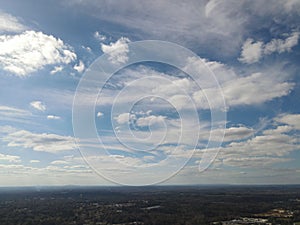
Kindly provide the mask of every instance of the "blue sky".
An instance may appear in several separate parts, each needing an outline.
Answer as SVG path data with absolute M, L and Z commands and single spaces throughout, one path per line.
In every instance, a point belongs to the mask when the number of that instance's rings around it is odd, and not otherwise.
M 299 62 L 300 54 L 300 2 L 296 0 L 236 1 L 205 0 L 197 1 L 129 1 L 73 0 L 40 2 L 15 0 L 11 1 L 0 1 L 0 186 L 39 185 L 111 185 L 115 183 L 128 184 L 151 184 L 163 181 L 163 184 L 295 184 L 300 182 L 299 152 L 300 116 L 299 98 L 300 94 Z M 165 59 L 177 64 L 168 64 L 157 61 L 131 63 L 134 57 L 146 55 L 146 50 L 150 52 L 152 58 Z M 200 165 L 208 159 L 210 166 L 204 170 Z M 100 71 L 100 65 L 112 74 Z M 158 40 L 151 44 L 144 40 Z M 91 123 L 97 133 L 91 132 Z

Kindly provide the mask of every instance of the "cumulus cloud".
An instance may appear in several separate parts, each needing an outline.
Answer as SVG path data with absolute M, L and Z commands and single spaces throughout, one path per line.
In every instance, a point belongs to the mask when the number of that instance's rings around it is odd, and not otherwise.
M 62 119 L 58 116 L 52 115 L 48 115 L 47 118 L 49 120 L 57 120 Z
M 41 111 L 45 111 L 46 110 L 46 106 L 43 102 L 39 101 L 34 101 L 30 103 L 30 107 L 31 106 L 37 110 Z
M 0 11 L 0 33 L 5 32 L 20 32 L 26 29 L 26 27 L 20 23 L 20 21 L 15 17 L 11 15 Z
M 101 47 L 101 48 L 104 53 L 108 54 L 108 59 L 114 64 L 118 64 L 125 63 L 128 61 L 128 57 L 127 55 L 129 52 L 128 44 L 130 41 L 129 39 L 125 37 L 122 37 L 119 39 L 114 43 L 113 42 L 108 45 L 103 44 L 102 42 Z
M 39 70 L 43 68 L 47 65 L 60 64 L 67 64 L 75 60 L 77 57 L 73 50 L 61 40 L 54 37 L 50 35 L 47 35 L 41 32 L 31 31 L 26 31 L 21 34 L 15 35 L 1 35 L 0 38 L 0 64 L 3 69 L 15 75 L 20 77 L 24 77 L 29 76 L 29 74 Z
M 30 163 L 40 163 L 40 161 L 38 160 L 30 160 Z
M 268 55 L 274 53 L 280 53 L 287 52 L 291 51 L 292 48 L 298 44 L 298 41 L 300 33 L 298 32 L 293 32 L 285 39 L 273 39 L 269 42 L 268 43 L 264 43 L 260 41 L 255 42 L 253 39 L 249 38 L 245 41 L 242 47 L 241 56 L 238 60 L 244 63 L 251 64 L 259 61 L 264 55 Z
M 64 136 L 55 134 L 47 133 L 33 133 L 29 131 L 25 130 L 13 130 L 11 131 L 3 132 L 4 134 L 2 138 L 2 142 L 6 142 L 8 147 L 19 147 L 31 149 L 35 151 L 47 152 L 51 153 L 55 153 L 63 151 L 67 151 L 74 150 L 76 147 L 75 142 L 75 138 L 68 136 Z
M 263 42 L 257 41 L 259 42 L 256 42 L 252 39 L 248 38 L 244 43 L 242 47 L 241 57 L 239 59 L 241 62 L 249 64 L 254 63 L 259 61 L 262 55 L 262 52 Z
M 124 124 L 129 122 L 130 117 L 130 113 L 123 113 L 113 118 L 117 121 L 118 124 Z
M 80 59 L 79 64 L 77 64 L 73 67 L 78 73 L 82 73 L 84 71 L 85 67 L 84 63 L 83 63 Z

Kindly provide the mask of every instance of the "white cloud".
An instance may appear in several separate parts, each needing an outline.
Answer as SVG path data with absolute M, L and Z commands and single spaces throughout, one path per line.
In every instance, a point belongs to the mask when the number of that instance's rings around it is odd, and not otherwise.
M 192 82 L 188 79 L 186 78 L 182 78 L 184 79 L 176 79 L 172 80 L 169 84 L 162 84 L 153 89 L 153 93 L 158 94 L 169 95 L 173 95 L 178 94 L 183 92 L 187 92 L 189 91 L 191 86 L 192 86 Z
M 26 27 L 20 23 L 18 19 L 15 17 L 11 15 L 0 11 L 0 33 L 5 32 L 20 32 L 26 29 Z
M 114 64 L 118 64 L 125 63 L 128 61 L 128 57 L 127 55 L 129 51 L 128 44 L 130 41 L 129 39 L 125 37 L 122 37 L 119 39 L 114 43 L 113 42 L 108 45 L 103 44 L 102 42 L 101 47 L 101 48 L 104 53 L 108 54 L 108 59 Z
M 7 121 L 25 122 L 25 119 L 33 115 L 28 111 L 21 109 L 16 108 L 7 106 L 4 106 L 0 105 L 0 120 Z
M 243 77 L 238 77 L 235 79 L 221 84 L 221 86 L 225 99 L 226 104 L 229 108 L 230 106 L 247 105 L 251 105 L 260 104 L 264 102 L 272 100 L 272 99 L 288 95 L 293 88 L 295 84 L 287 82 L 280 82 L 274 79 L 271 75 L 267 75 L 262 73 L 254 73 L 250 75 Z M 220 107 L 221 103 L 216 101 L 214 97 L 217 92 L 216 88 L 210 88 L 195 92 L 193 95 L 194 100 L 203 108 L 209 109 L 210 108 Z M 206 95 L 209 100 L 209 103 L 206 99 Z
M 57 160 L 53 161 L 49 164 L 54 165 L 62 165 L 69 164 L 69 162 L 64 160 Z
M 91 0 L 81 1 L 79 0 L 71 1 L 64 0 L 65 5 L 69 8 L 71 4 L 78 10 L 105 21 L 109 18 L 111 22 L 129 29 L 128 33 L 133 32 L 141 39 L 153 39 L 166 40 L 181 44 L 192 49 L 196 46 L 197 49 L 208 54 L 213 53 L 219 56 L 226 55 L 236 55 L 239 51 L 243 40 L 252 32 L 261 32 L 261 28 L 279 31 L 277 27 L 295 28 L 299 27 L 298 16 L 300 11 L 298 0 L 281 1 L 271 0 L 268 4 L 264 1 L 254 0 L 246 0 L 242 1 L 230 0 L 223 1 L 221 0 L 171 0 L 162 1 L 158 0 L 148 1 L 141 5 L 138 0 L 134 0 L 123 2 L 107 1 Z M 272 23 L 269 21 L 277 21 Z
M 292 129 L 282 126 L 278 126 L 273 129 L 268 129 L 263 131 L 262 133 L 244 141 L 232 142 L 225 146 L 221 148 L 218 158 L 218 161 L 226 165 L 242 167 L 263 167 L 267 165 L 282 162 L 290 161 L 291 159 L 286 157 L 291 153 L 289 152 L 295 151 L 300 149 L 298 140 L 296 135 L 288 135 L 284 133 Z
M 118 96 L 118 104 L 127 104 L 134 99 L 137 93 L 144 93 L 144 95 L 157 95 L 175 105 L 176 107 L 193 108 L 193 105 L 188 102 L 190 96 L 194 100 L 197 108 L 202 109 L 219 108 L 224 106 L 224 98 L 225 100 L 226 109 L 233 107 L 244 105 L 257 105 L 288 95 L 293 89 L 295 84 L 289 81 L 284 81 L 288 78 L 287 71 L 280 67 L 271 67 L 260 72 L 247 74 L 247 71 L 237 74 L 233 68 L 217 62 L 200 59 L 190 58 L 182 69 L 188 73 L 192 73 L 199 72 L 200 76 L 197 76 L 197 82 L 202 86 L 198 87 L 194 81 L 187 78 L 178 77 L 156 71 L 143 66 L 132 69 L 126 69 L 122 72 L 122 76 L 115 76 L 113 86 L 118 89 L 123 88 L 123 94 Z M 110 105 L 114 100 L 118 92 L 114 89 L 104 89 L 99 97 L 98 105 Z M 170 104 L 163 103 L 157 104 L 153 101 L 152 105 L 157 108 L 170 107 Z M 123 87 L 130 85 L 132 80 L 136 80 L 133 88 L 124 89 Z M 87 94 L 85 103 L 90 104 L 95 104 L 88 99 L 93 99 Z M 217 82 L 212 76 L 212 72 L 216 76 Z M 212 71 L 210 73 L 206 66 Z
M 295 129 L 300 130 L 300 114 L 284 114 L 280 115 L 277 119 L 276 117 L 275 121 L 285 124 L 288 124 L 289 125 Z
M 80 60 L 78 65 L 76 65 L 73 67 L 78 73 L 82 73 L 84 71 L 85 67 L 84 63 Z
M 76 147 L 75 142 L 75 138 L 68 136 L 64 136 L 55 134 L 43 133 L 33 133 L 29 131 L 25 130 L 10 130 L 12 131 L 7 130 L 6 133 L 4 130 L 5 136 L 4 134 L 1 141 L 6 142 L 8 147 L 17 147 L 28 148 L 37 151 L 56 153 L 62 151 L 67 151 L 74 150 Z
M 102 112 L 98 112 L 97 114 L 97 118 L 98 116 L 99 118 L 103 116 L 104 114 Z
M 24 77 L 28 76 L 29 74 L 39 70 L 43 68 L 47 65 L 60 64 L 67 64 L 75 60 L 77 56 L 76 55 L 69 46 L 65 45 L 63 41 L 52 36 L 44 34 L 41 32 L 30 31 L 26 31 L 21 34 L 17 35 L 1 35 L 0 38 L 0 64 L 4 70 L 8 71 L 17 76 Z
M 136 124 L 141 127 L 149 126 L 159 123 L 164 123 L 165 117 L 160 115 L 159 116 L 151 115 L 146 117 L 141 117 L 137 119 Z
M 299 32 L 293 32 L 285 39 L 273 39 L 269 42 L 264 44 L 263 42 L 259 41 L 255 42 L 253 39 L 249 38 L 245 41 L 242 47 L 241 57 L 238 60 L 244 63 L 251 64 L 259 61 L 264 55 L 268 55 L 274 53 L 280 53 L 287 52 L 291 51 L 292 48 L 298 44 L 298 41 L 300 34 Z
M 20 157 L 18 156 L 9 155 L 1 154 L 0 152 L 0 161 L 3 161 L 11 163 L 20 163 L 21 161 Z
M 46 106 L 43 102 L 39 101 L 34 101 L 30 103 L 31 106 L 37 110 L 41 111 L 45 111 L 46 110 Z
M 254 63 L 259 61 L 262 55 L 262 52 L 263 42 L 257 41 L 259 42 L 254 42 L 254 40 L 252 39 L 247 39 L 244 43 L 242 47 L 241 57 L 239 59 L 241 62 L 249 64 Z
M 259 104 L 264 102 L 269 101 L 275 98 L 284 96 L 289 94 L 292 89 L 295 85 L 293 83 L 285 82 L 279 82 L 270 75 L 265 74 L 261 73 L 254 73 L 249 76 L 239 78 L 235 80 L 227 82 L 222 85 L 223 92 L 225 96 L 226 101 L 230 106 L 239 105 L 246 105 Z
M 236 79 L 238 75 L 235 72 L 232 68 L 220 62 L 215 61 L 211 61 L 207 59 L 203 58 L 190 57 L 189 59 L 188 57 L 186 64 L 183 68 L 183 70 L 187 72 L 189 74 L 197 74 L 197 80 L 199 84 L 200 84 L 202 89 L 211 87 L 215 87 L 216 83 L 216 81 L 215 80 L 210 78 L 213 74 L 217 80 L 219 84 L 221 84 L 229 80 L 231 80 Z
M 38 160 L 30 160 L 30 163 L 40 163 L 40 161 Z
M 61 117 L 53 115 L 48 115 L 47 118 L 49 120 L 57 120 L 61 119 Z
M 272 39 L 269 43 L 265 44 L 264 53 L 265 54 L 271 54 L 275 52 L 280 53 L 287 52 L 291 51 L 292 48 L 298 44 L 298 41 L 300 33 L 298 32 L 292 32 L 285 40 L 283 39 Z
M 55 66 L 53 70 L 50 71 L 51 76 L 52 75 L 56 73 L 61 72 L 63 70 L 63 66 Z
M 101 34 L 97 31 L 94 33 L 94 37 L 98 40 L 100 41 L 104 41 L 108 38 L 106 36 Z
M 223 130 L 224 129 L 216 129 L 211 131 L 211 140 L 214 141 L 220 141 L 222 136 L 224 135 L 224 137 L 223 141 L 225 142 L 229 142 L 238 140 L 242 140 L 251 137 L 254 133 L 255 131 L 251 128 L 250 128 L 243 126 L 238 126 L 236 127 L 230 127 Z
M 249 157 L 239 156 L 241 157 L 231 158 L 224 158 L 222 161 L 224 165 L 237 167 L 246 168 L 260 168 L 269 166 L 273 164 L 287 162 L 291 161 L 291 159 L 290 158 L 270 157 L 258 156 L 260 157 Z
M 117 121 L 118 124 L 124 124 L 129 122 L 130 113 L 123 113 L 113 118 Z

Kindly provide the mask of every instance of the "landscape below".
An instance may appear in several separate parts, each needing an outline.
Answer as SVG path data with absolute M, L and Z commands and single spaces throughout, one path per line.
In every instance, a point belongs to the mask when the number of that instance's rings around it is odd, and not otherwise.
M 175 225 L 180 224 L 192 225 L 211 224 L 235 225 L 242 224 L 300 224 L 300 186 L 293 185 L 291 186 L 162 186 L 140 187 L 78 187 L 74 186 L 60 187 L 0 188 L 0 224 L 11 225 L 71 225 L 130 224 L 140 225 L 169 224 Z

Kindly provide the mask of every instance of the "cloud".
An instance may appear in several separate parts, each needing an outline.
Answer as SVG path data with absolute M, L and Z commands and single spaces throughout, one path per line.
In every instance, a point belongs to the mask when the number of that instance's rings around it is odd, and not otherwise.
M 97 31 L 94 33 L 94 37 L 98 40 L 100 41 L 104 41 L 108 38 L 106 36 L 101 34 Z
M 82 1 L 78 0 L 70 1 L 65 0 L 64 5 L 68 7 L 72 6 L 81 11 L 104 21 L 110 18 L 110 22 L 118 25 L 116 29 L 120 26 L 126 28 L 122 31 L 125 36 L 132 35 L 141 39 L 153 39 L 166 40 L 181 44 L 193 50 L 195 46 L 201 52 L 205 51 L 206 54 L 217 54 L 217 57 L 232 55 L 236 55 L 239 51 L 242 43 L 251 32 L 256 33 L 260 33 L 262 28 L 266 28 L 264 31 L 271 33 L 279 27 L 294 28 L 299 27 L 299 4 L 297 0 L 283 1 L 270 0 L 270 3 L 266 5 L 266 2 L 257 0 L 249 0 L 241 1 L 229 0 L 225 1 L 219 0 L 192 0 L 188 1 L 176 0 L 171 1 L 167 0 L 162 2 L 158 0 L 150 1 L 142 5 L 136 0 L 132 0 L 124 2 L 119 2 L 99 0 L 90 0 Z M 111 30 L 115 30 L 112 26 Z
M 265 156 L 257 157 L 246 157 L 240 156 L 242 157 L 232 158 L 226 158 L 222 160 L 222 161 L 224 165 L 237 167 L 244 168 L 260 168 L 270 166 L 270 165 L 279 163 L 288 162 L 292 160 L 290 158 L 270 157 L 263 157 Z
M 242 140 L 251 137 L 254 133 L 255 131 L 251 128 L 250 128 L 243 126 L 238 126 L 234 127 L 230 127 L 225 129 L 226 130 L 220 129 L 216 129 L 211 131 L 211 137 L 210 137 L 212 141 L 216 141 L 221 140 L 221 135 L 222 137 L 224 133 L 224 137 L 223 141 L 225 142 L 229 142 L 238 140 Z
M 127 104 L 135 98 L 137 93 L 144 93 L 144 95 L 157 95 L 173 104 L 178 108 L 184 108 L 189 109 L 194 107 L 188 101 L 190 97 L 193 99 L 198 109 L 216 109 L 224 106 L 224 98 L 227 111 L 230 108 L 244 105 L 253 106 L 257 105 L 288 95 L 296 85 L 290 81 L 286 81 L 289 77 L 287 70 L 280 67 L 269 67 L 258 72 L 238 71 L 242 74 L 237 74 L 234 68 L 218 62 L 202 59 L 188 58 L 183 70 L 191 74 L 196 72 L 200 74 L 196 79 L 201 86 L 200 87 L 192 80 L 185 77 L 176 76 L 176 73 L 170 74 L 160 72 L 148 67 L 140 66 L 132 69 L 125 69 L 120 72 L 120 76 L 114 76 L 112 80 L 107 83 L 115 88 L 104 88 L 97 103 L 99 106 L 110 105 L 114 100 L 118 96 L 118 104 Z M 161 102 L 157 105 L 154 101 L 147 103 L 156 108 L 164 108 L 171 106 L 165 102 Z M 91 90 L 87 90 L 85 104 L 95 104 L 88 99 L 92 99 L 88 93 Z M 124 88 L 133 84 L 129 81 L 136 81 L 133 88 Z M 118 90 L 123 89 L 122 95 L 117 96 Z M 216 80 L 212 77 L 212 72 L 215 76 Z
M 53 115 L 48 115 L 47 118 L 49 120 L 57 120 L 61 119 L 61 117 Z
M 84 63 L 80 60 L 78 65 L 76 65 L 73 67 L 78 73 L 82 73 L 84 71 L 85 67 Z
M 4 134 L 2 138 L 2 142 L 7 142 L 7 147 L 19 147 L 31 149 L 35 151 L 54 153 L 57 153 L 63 151 L 70 151 L 76 148 L 75 142 L 75 138 L 68 136 L 64 136 L 55 134 L 47 133 L 33 133 L 29 131 L 25 130 L 14 130 L 8 131 L 3 131 Z
M 287 52 L 291 51 L 292 48 L 298 44 L 298 41 L 300 33 L 298 32 L 292 32 L 285 40 L 281 39 L 272 39 L 269 43 L 265 44 L 264 50 L 264 54 L 271 54 L 275 52 L 280 53 Z
M 259 41 L 258 42 L 254 42 L 254 40 L 249 38 L 244 43 L 242 47 L 241 57 L 238 60 L 244 63 L 251 64 L 259 61 L 262 55 L 262 51 L 263 43 Z
M 274 79 L 271 75 L 267 75 L 262 73 L 254 73 L 250 75 L 243 77 L 238 77 L 235 79 L 230 81 L 224 82 L 221 86 L 225 99 L 226 104 L 228 107 L 244 105 L 255 105 L 263 103 L 272 100 L 272 99 L 288 95 L 293 88 L 295 84 L 288 82 L 280 82 Z M 193 96 L 194 100 L 203 108 L 209 109 L 210 107 L 214 108 L 220 107 L 221 103 L 214 100 L 214 96 L 217 91 L 215 88 L 209 88 L 207 89 L 201 90 L 194 93 Z M 207 103 L 206 97 L 211 101 Z
M 249 38 L 245 41 L 242 47 L 241 56 L 238 60 L 244 63 L 251 64 L 257 62 L 261 59 L 262 56 L 267 55 L 274 53 L 280 53 L 287 52 L 291 51 L 292 48 L 298 44 L 298 41 L 300 33 L 298 32 L 293 32 L 285 39 L 273 39 L 269 42 L 264 44 L 263 42 L 259 41 L 255 42 L 253 39 Z
M 0 120 L 5 121 L 23 122 L 25 122 L 25 118 L 32 116 L 31 112 L 21 109 L 15 108 L 13 107 L 0 105 Z
M 222 85 L 223 92 L 225 96 L 226 101 L 230 106 L 241 105 L 253 105 L 262 103 L 280 97 L 288 95 L 293 88 L 295 84 L 287 82 L 279 82 L 269 75 L 262 73 L 254 73 L 245 77 L 241 77 L 235 80 L 227 82 Z
M 30 160 L 30 163 L 40 163 L 40 161 L 38 160 Z
M 127 55 L 129 51 L 128 44 L 130 41 L 129 39 L 125 37 L 122 37 L 119 39 L 114 43 L 112 41 L 109 45 L 101 44 L 101 48 L 104 53 L 108 54 L 108 59 L 114 64 L 118 64 L 125 63 L 128 61 L 128 57 Z
M 30 103 L 31 106 L 37 110 L 41 111 L 45 111 L 46 110 L 46 106 L 43 102 L 39 101 L 34 101 Z
M 56 73 L 61 72 L 63 70 L 63 66 L 55 66 L 53 70 L 50 71 L 51 76 L 52 75 Z
M 53 161 L 49 164 L 54 165 L 62 165 L 69 164 L 69 162 L 64 160 L 57 160 Z
M 300 130 L 300 114 L 283 114 L 279 116 L 274 120 L 280 123 L 287 124 L 294 128 L 295 129 Z
M 118 124 L 122 124 L 129 123 L 129 121 L 130 117 L 135 116 L 129 113 L 123 113 L 113 118 L 117 121 Z
M 159 123 L 164 123 L 165 117 L 160 115 L 159 116 L 151 115 L 149 115 L 151 116 L 141 117 L 136 120 L 136 124 L 141 127 L 144 127 L 153 125 Z
M 97 115 L 98 118 L 102 117 L 104 114 L 102 112 L 98 112 Z
M 20 32 L 25 30 L 26 28 L 25 26 L 21 24 L 17 18 L 11 15 L 0 11 L 0 33 L 7 32 Z
M 300 149 L 299 145 L 299 141 L 296 134 L 289 135 L 285 133 L 292 131 L 291 127 L 285 126 L 275 126 L 275 128 L 266 129 L 260 134 L 254 136 L 243 141 L 232 142 L 221 148 L 217 161 L 225 165 L 231 166 L 256 168 L 277 163 L 289 161 L 293 159 L 287 157 L 292 152 Z M 273 119 L 277 121 L 277 118 Z
M 18 156 L 9 155 L 1 154 L 0 152 L 0 161 L 2 161 L 12 163 L 20 163 L 21 161 L 20 157 Z
M 32 73 L 44 68 L 44 67 L 48 65 L 59 64 L 67 64 L 75 60 L 77 56 L 69 46 L 65 45 L 63 41 L 54 37 L 50 35 L 47 35 L 41 32 L 31 31 L 26 31 L 21 34 L 17 35 L 1 35 L 0 38 L 0 64 L 3 69 L 17 76 L 22 77 L 27 77 Z

